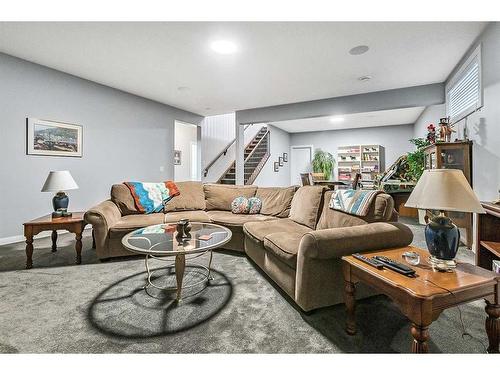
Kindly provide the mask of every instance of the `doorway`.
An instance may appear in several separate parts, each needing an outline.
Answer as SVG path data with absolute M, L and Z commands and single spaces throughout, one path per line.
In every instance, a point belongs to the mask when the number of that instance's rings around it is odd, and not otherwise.
M 174 161 L 174 181 L 199 181 L 201 178 L 201 166 L 200 143 L 201 132 L 199 126 L 192 124 L 175 120 L 174 145 L 174 153 L 173 157 Z
M 290 179 L 291 185 L 302 185 L 300 174 L 303 173 L 308 173 L 312 171 L 312 163 L 313 145 L 301 145 L 297 146 L 291 146 L 290 169 Z

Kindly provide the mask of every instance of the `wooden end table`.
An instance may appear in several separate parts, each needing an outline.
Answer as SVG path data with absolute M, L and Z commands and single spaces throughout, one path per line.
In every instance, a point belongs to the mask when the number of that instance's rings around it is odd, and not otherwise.
M 33 237 L 37 234 L 44 231 L 52 231 L 52 252 L 57 252 L 57 230 L 66 230 L 76 235 L 76 243 L 75 247 L 76 251 L 76 264 L 81 264 L 82 236 L 83 231 L 87 223 L 84 221 L 84 212 L 73 212 L 71 217 L 54 218 L 50 215 L 43 216 L 23 224 L 24 226 L 24 235 L 26 238 L 26 254 L 27 258 L 26 265 L 26 269 L 31 269 L 33 266 L 32 260 L 33 248 Z
M 459 263 L 453 272 L 442 272 L 434 271 L 428 261 L 429 253 L 425 250 L 410 246 L 403 248 L 370 252 L 362 254 L 368 257 L 382 255 L 403 263 L 402 254 L 406 251 L 415 251 L 420 254 L 421 262 L 418 266 L 409 266 L 416 270 L 417 277 L 411 278 L 387 269 L 379 270 L 351 256 L 342 256 L 343 270 L 345 285 L 345 302 L 347 310 L 346 332 L 351 335 L 356 334 L 355 315 L 355 284 L 361 282 L 386 295 L 397 304 L 402 313 L 412 321 L 411 332 L 413 338 L 412 353 L 428 353 L 429 326 L 440 314 L 445 309 L 476 300 L 485 298 L 487 318 L 485 326 L 489 341 L 488 353 L 499 353 L 500 323 L 500 308 L 499 293 L 500 275 L 471 264 Z

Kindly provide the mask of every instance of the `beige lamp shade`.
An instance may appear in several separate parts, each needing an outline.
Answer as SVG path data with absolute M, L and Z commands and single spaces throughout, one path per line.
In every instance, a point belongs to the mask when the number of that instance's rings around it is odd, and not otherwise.
M 422 209 L 426 209 L 448 211 L 453 211 L 477 213 L 486 213 L 461 170 L 453 169 L 434 169 L 430 170 L 425 170 L 404 206 Z
M 41 190 L 43 192 L 56 192 L 70 190 L 74 189 L 78 189 L 78 186 L 71 175 L 69 171 L 51 171 L 48 176 Z

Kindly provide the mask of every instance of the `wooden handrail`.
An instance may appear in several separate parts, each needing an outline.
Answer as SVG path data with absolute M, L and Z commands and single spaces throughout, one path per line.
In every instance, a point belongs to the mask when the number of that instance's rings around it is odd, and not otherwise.
M 225 148 L 205 167 L 204 172 L 204 177 L 207 177 L 209 169 L 210 169 L 221 156 L 226 155 L 229 148 L 235 143 L 236 139 L 236 136 L 231 142 L 227 144 Z M 249 125 L 244 125 L 244 131 L 249 127 L 254 124 L 247 124 Z

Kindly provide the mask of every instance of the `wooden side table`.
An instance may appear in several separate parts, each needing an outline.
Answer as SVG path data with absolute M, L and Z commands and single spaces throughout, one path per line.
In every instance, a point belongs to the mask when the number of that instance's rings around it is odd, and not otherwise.
M 26 265 L 26 269 L 29 269 L 33 267 L 32 259 L 33 249 L 33 237 L 37 234 L 44 231 L 52 231 L 52 252 L 57 252 L 57 230 L 66 230 L 76 235 L 76 243 L 75 247 L 76 251 L 76 264 L 81 264 L 82 236 L 83 231 L 87 223 L 84 221 L 84 212 L 73 212 L 71 217 L 53 218 L 50 214 L 33 220 L 23 224 L 24 226 L 24 235 L 26 238 L 26 254 L 27 258 Z
M 418 266 L 410 266 L 416 270 L 417 277 L 411 278 L 387 269 L 379 270 L 351 256 L 342 256 L 345 285 L 345 301 L 347 309 L 347 319 L 346 330 L 348 334 L 352 335 L 356 334 L 355 315 L 355 284 L 361 282 L 388 296 L 412 322 L 411 333 L 414 339 L 412 349 L 414 353 L 428 353 L 429 325 L 437 319 L 443 310 L 479 299 L 484 299 L 486 303 L 486 322 L 485 326 L 489 341 L 488 353 L 499 353 L 500 323 L 500 308 L 499 293 L 500 275 L 471 264 L 459 263 L 453 272 L 440 272 L 434 271 L 428 262 L 429 253 L 425 250 L 410 246 L 403 248 L 370 252 L 362 254 L 368 257 L 382 255 L 403 263 L 402 254 L 406 251 L 415 251 L 420 254 L 421 262 Z

